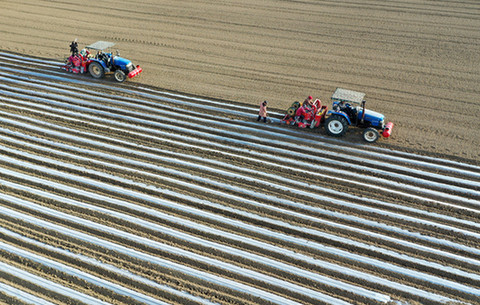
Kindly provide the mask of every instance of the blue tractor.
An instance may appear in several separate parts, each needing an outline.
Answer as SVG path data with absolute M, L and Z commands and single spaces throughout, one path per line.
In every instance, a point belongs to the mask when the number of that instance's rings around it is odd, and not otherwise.
M 72 54 L 66 61 L 66 63 L 62 68 L 70 72 L 78 74 L 89 72 L 93 78 L 102 78 L 108 73 L 113 73 L 115 79 L 119 82 L 125 81 L 127 77 L 132 78 L 142 72 L 142 68 L 139 65 L 135 66 L 130 60 L 120 57 L 118 51 L 114 54 L 106 50 L 114 46 L 114 43 L 103 41 L 98 41 L 86 47 L 79 54 L 77 47 L 76 40 L 70 45 Z
M 365 105 L 366 103 L 364 99 L 365 93 L 339 88 L 338 87 L 332 96 L 332 110 L 328 111 L 325 123 L 325 128 L 328 135 L 336 137 L 342 137 L 347 131 L 349 126 L 356 126 L 365 129 L 363 133 L 363 139 L 370 143 L 377 141 L 380 136 L 389 137 L 394 124 L 390 122 L 385 124 L 384 119 L 384 115 L 374 111 L 366 109 Z
M 113 73 L 116 81 L 121 82 L 125 81 L 127 77 L 130 78 L 134 77 L 143 71 L 140 66 L 134 66 L 130 60 L 120 57 L 118 51 L 115 56 L 112 52 L 106 52 L 104 51 L 114 46 L 114 43 L 103 41 L 98 41 L 95 43 L 85 47 L 89 54 L 91 49 L 97 51 L 96 55 L 90 56 L 87 62 L 88 70 L 92 77 L 97 78 L 102 78 L 107 73 Z

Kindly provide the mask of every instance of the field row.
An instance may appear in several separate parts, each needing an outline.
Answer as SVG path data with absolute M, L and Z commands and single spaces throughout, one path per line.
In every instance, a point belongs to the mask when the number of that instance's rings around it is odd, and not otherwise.
M 480 202 L 480 167 L 351 143 L 325 137 L 321 131 L 301 130 L 278 124 L 282 113 L 273 114 L 273 124 L 256 123 L 256 107 L 166 92 L 129 84 L 116 85 L 109 80 L 95 81 L 87 77 L 66 74 L 58 69 L 58 64 L 0 52 L 0 163 L 2 168 L 0 210 L 1 215 L 0 272 L 4 275 L 0 287 L 4 299 L 41 300 L 55 304 L 81 301 L 87 304 L 102 302 L 118 304 L 162 303 L 195 304 L 348 304 L 383 303 L 393 300 L 440 304 L 457 301 L 474 302 L 480 294 L 480 259 L 478 209 Z

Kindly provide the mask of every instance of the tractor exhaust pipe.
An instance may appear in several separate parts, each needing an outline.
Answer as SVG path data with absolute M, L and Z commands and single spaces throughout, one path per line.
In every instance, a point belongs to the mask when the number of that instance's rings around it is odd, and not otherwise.
M 364 124 L 365 112 L 366 106 L 366 102 L 364 99 L 362 102 L 362 115 L 361 122 L 360 122 L 362 126 Z

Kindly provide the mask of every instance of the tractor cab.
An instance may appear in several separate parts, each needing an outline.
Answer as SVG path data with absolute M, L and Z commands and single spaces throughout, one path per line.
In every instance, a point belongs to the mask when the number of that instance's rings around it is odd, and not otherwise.
M 337 113 L 343 116 L 346 118 L 349 125 L 364 127 L 368 127 L 373 126 L 379 129 L 383 128 L 384 115 L 374 111 L 366 109 L 365 93 L 339 88 L 338 87 L 332 96 L 332 109 L 329 114 Z
M 331 98 L 333 107 L 327 114 L 328 117 L 325 124 L 326 130 L 329 135 L 337 137 L 343 136 L 346 132 L 349 126 L 356 126 L 361 128 L 365 128 L 363 135 L 365 141 L 370 142 L 375 142 L 380 136 L 379 131 L 381 131 L 383 136 L 386 137 L 390 136 L 391 130 L 393 126 L 391 122 L 385 125 L 384 120 L 384 115 L 374 111 L 366 109 L 365 93 L 341 88 L 337 88 Z

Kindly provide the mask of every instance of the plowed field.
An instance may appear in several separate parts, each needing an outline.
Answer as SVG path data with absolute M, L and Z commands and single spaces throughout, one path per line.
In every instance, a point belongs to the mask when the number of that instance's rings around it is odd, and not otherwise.
M 0 300 L 8 304 L 480 304 L 480 196 L 479 137 L 472 137 L 472 129 L 478 128 L 478 41 L 478 4 L 466 2 L 338 2 L 307 1 L 181 2 L 89 2 L 83 4 L 49 1 L 2 1 L 0 76 Z M 342 140 L 328 138 L 322 130 L 303 130 L 279 124 L 285 106 L 305 95 L 318 93 L 326 101 L 337 85 L 367 92 L 368 103 L 396 123 L 393 137 L 365 146 L 354 129 Z M 117 85 L 110 77 L 98 82 L 87 75 L 73 75 L 59 69 L 69 42 L 75 34 L 83 45 L 98 40 L 116 40 L 124 54 L 146 69 L 139 78 Z M 271 124 L 256 123 L 259 100 L 271 100 Z M 454 45 L 462 42 L 469 46 L 452 53 Z M 452 115 L 462 111 L 462 120 Z
M 261 101 L 268 100 L 271 108 L 283 111 L 295 100 L 303 101 L 309 94 L 328 104 L 336 86 L 366 92 L 367 107 L 384 114 L 395 126 L 392 139 L 382 145 L 418 153 L 441 154 L 480 161 L 480 138 L 477 134 L 480 124 L 480 51 L 480 3 L 476 1 L 401 1 L 389 2 L 372 0 L 338 1 L 167 1 L 153 0 L 136 3 L 129 1 L 70 1 L 2 0 L 0 4 L 0 49 L 62 61 L 69 55 L 69 43 L 77 37 L 80 48 L 99 40 L 113 41 L 122 55 L 143 67 L 144 71 L 136 82 L 174 91 L 258 106 Z

